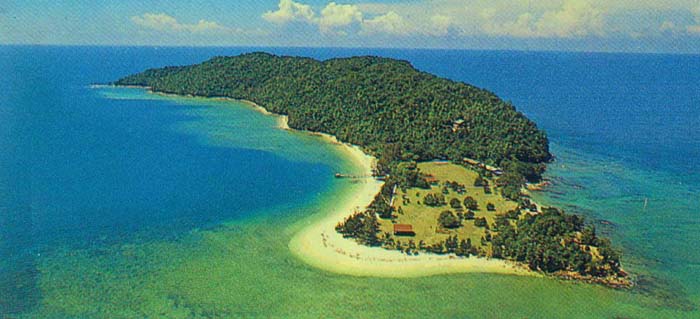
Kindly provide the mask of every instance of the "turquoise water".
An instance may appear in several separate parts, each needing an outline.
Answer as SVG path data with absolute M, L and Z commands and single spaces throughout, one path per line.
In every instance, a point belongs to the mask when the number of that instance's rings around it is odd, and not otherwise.
M 700 60 L 697 56 L 404 50 L 265 48 L 272 52 L 325 58 L 363 54 L 375 54 L 406 59 L 422 70 L 485 87 L 510 100 L 549 133 L 556 159 L 546 175 L 554 182 L 548 192 L 536 194 L 539 199 L 587 216 L 623 250 L 625 267 L 638 277 L 639 286 L 631 292 L 546 279 L 474 274 L 410 279 L 357 278 L 324 273 L 303 264 L 289 254 L 287 243 L 295 231 L 333 205 L 333 200 L 356 186 L 333 178 L 333 172 L 357 170 L 341 158 L 335 147 L 310 136 L 276 129 L 276 119 L 232 102 L 162 97 L 136 89 L 90 88 L 91 83 L 103 83 L 149 67 L 200 62 L 212 56 L 260 50 L 251 48 L 0 47 L 0 84 L 6 91 L 0 97 L 0 297 L 0 314 L 31 318 L 361 317 L 403 314 L 407 317 L 500 318 L 508 317 L 629 318 L 700 317 L 700 255 L 694 247 L 699 237 L 697 200 L 700 194 L 700 175 L 697 171 L 700 148 Z

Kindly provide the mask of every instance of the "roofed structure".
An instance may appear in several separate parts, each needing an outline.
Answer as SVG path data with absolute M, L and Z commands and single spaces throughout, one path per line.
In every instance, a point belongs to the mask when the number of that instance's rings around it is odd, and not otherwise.
M 412 225 L 408 224 L 394 224 L 393 227 L 394 231 L 394 235 L 412 236 L 416 235 L 412 228 Z

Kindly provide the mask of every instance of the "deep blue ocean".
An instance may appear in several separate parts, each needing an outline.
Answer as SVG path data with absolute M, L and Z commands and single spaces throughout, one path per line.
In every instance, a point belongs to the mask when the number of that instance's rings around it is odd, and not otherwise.
M 153 239 L 174 239 L 195 229 L 216 227 L 220 223 L 251 218 L 258 214 L 282 214 L 280 207 L 300 207 L 333 184 L 332 174 L 336 169 L 332 156 L 324 160 L 320 150 L 307 150 L 303 140 L 287 140 L 281 135 L 270 136 L 270 144 L 250 142 L 265 134 L 257 126 L 274 126 L 271 119 L 240 119 L 252 113 L 209 110 L 211 103 L 178 103 L 165 99 L 145 98 L 146 92 L 113 92 L 92 88 L 91 84 L 106 83 L 147 68 L 198 63 L 214 56 L 260 51 L 325 59 L 358 55 L 378 55 L 408 60 L 418 69 L 487 89 L 510 101 L 548 133 L 556 160 L 549 167 L 547 177 L 554 183 L 547 192 L 534 195 L 539 199 L 585 215 L 623 251 L 626 268 L 639 275 L 641 290 L 661 290 L 668 299 L 678 299 L 687 309 L 700 306 L 700 202 L 700 56 L 684 55 L 484 51 L 372 49 L 103 47 L 0 46 L 0 193 L 0 313 L 19 313 L 41 303 L 42 293 L 37 283 L 42 275 L 36 264 L 56 247 L 66 250 Z M 285 154 L 280 145 L 289 142 L 302 155 Z M 233 132 L 226 126 L 227 121 L 239 121 Z M 248 122 L 254 134 L 241 129 Z

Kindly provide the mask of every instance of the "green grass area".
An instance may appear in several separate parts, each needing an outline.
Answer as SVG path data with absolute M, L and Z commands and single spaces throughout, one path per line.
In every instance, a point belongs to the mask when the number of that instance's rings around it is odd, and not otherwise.
M 461 204 L 466 196 L 472 196 L 477 202 L 480 208 L 474 211 L 476 217 L 485 217 L 489 225 L 493 224 L 495 216 L 516 208 L 518 203 L 506 199 L 500 195 L 500 190 L 496 188 L 494 180 L 488 180 L 492 190 L 491 194 L 487 194 L 483 187 L 475 187 L 474 183 L 479 174 L 465 167 L 449 163 L 437 162 L 419 163 L 418 167 L 422 173 L 432 175 L 438 182 L 431 184 L 431 190 L 416 188 L 404 189 L 397 188 L 393 203 L 396 218 L 389 220 L 380 220 L 382 233 L 393 233 L 393 224 L 411 224 L 416 236 L 394 236 L 404 243 L 410 239 L 417 243 L 422 240 L 428 245 L 444 241 L 450 236 L 456 235 L 461 239 L 470 239 L 473 245 L 481 246 L 481 239 L 485 234 L 485 228 L 474 226 L 474 220 L 463 219 L 460 227 L 449 229 L 442 227 L 437 220 L 441 212 L 449 210 L 456 214 L 461 211 L 466 213 L 466 209 L 458 210 L 449 206 L 450 199 L 457 198 Z M 443 186 L 446 181 L 456 182 L 465 186 L 466 192 L 460 194 L 448 188 L 448 193 L 444 194 L 447 204 L 439 207 L 432 207 L 423 203 L 426 195 L 430 193 L 443 194 Z M 492 203 L 495 207 L 495 211 L 487 211 L 487 203 Z M 401 208 L 402 213 L 396 213 Z M 488 251 L 488 246 L 482 248 Z

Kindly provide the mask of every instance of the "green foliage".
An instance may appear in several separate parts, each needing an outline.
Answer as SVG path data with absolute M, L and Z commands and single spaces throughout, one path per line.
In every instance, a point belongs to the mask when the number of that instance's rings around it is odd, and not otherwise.
M 446 181 L 444 184 L 445 188 L 450 189 L 455 192 L 459 194 L 462 194 L 466 192 L 466 186 L 455 181 Z
M 519 161 L 510 160 L 502 162 L 502 167 L 505 171 L 518 176 L 529 182 L 540 182 L 542 173 L 545 171 L 545 166 L 540 163 L 526 163 Z
M 603 276 L 618 275 L 620 271 L 619 254 L 611 248 L 608 241 L 598 243 L 599 252 L 602 257 L 602 261 L 594 261 L 593 256 L 577 242 L 577 234 L 582 231 L 594 233 L 586 235 L 595 239 L 594 229 L 588 226 L 584 231 L 583 220 L 580 216 L 566 214 L 554 208 L 545 208 L 541 214 L 527 215 L 517 223 L 516 228 L 504 217 L 495 219 L 498 232 L 492 239 L 494 257 L 510 259 L 528 264 L 531 269 L 550 273 L 560 271 L 573 271 L 584 275 Z
M 598 239 L 597 239 L 595 227 L 592 225 L 587 225 L 581 233 L 581 243 L 585 245 L 590 245 L 594 246 L 598 244 Z
M 396 169 L 394 171 L 395 177 L 399 184 L 403 188 L 409 188 L 416 187 L 424 189 L 431 189 L 429 184 L 420 172 L 415 161 L 410 161 L 408 162 L 401 162 L 396 165 Z
M 442 227 L 447 228 L 456 228 L 462 225 L 460 221 L 451 211 L 447 210 L 445 211 L 444 211 L 439 215 L 438 222 Z
M 494 204 L 489 202 L 488 204 L 487 202 L 486 209 L 489 211 L 495 211 L 496 209 Z
M 483 187 L 484 185 L 488 185 L 487 181 L 480 175 L 478 175 L 475 180 L 474 182 L 474 186 L 477 187 Z
M 509 227 L 511 224 L 507 217 L 504 215 L 503 215 L 500 214 L 495 216 L 494 226 L 494 230 L 497 231 L 503 227 Z
M 522 186 L 525 182 L 525 178 L 517 172 L 506 171 L 498 180 L 499 185 L 502 185 L 501 193 L 503 197 L 512 200 L 516 201 L 520 199 L 521 195 L 521 190 Z
M 547 138 L 541 130 L 512 106 L 492 93 L 467 84 L 456 82 L 416 70 L 408 62 L 371 56 L 333 59 L 321 62 L 310 58 L 276 56 L 264 53 L 253 53 L 232 57 L 216 57 L 198 65 L 153 69 L 118 80 L 114 84 L 148 86 L 158 92 L 209 97 L 227 97 L 252 101 L 276 113 L 288 115 L 290 128 L 333 134 L 342 141 L 360 145 L 380 158 L 378 170 L 382 173 L 390 172 L 395 162 L 441 158 L 460 162 L 465 156 L 498 165 L 506 161 L 524 162 L 529 164 L 544 163 L 551 159 Z M 464 121 L 456 130 L 452 130 L 454 121 Z
M 463 203 L 464 203 L 464 207 L 469 210 L 478 210 L 478 203 L 473 197 L 469 196 L 467 196 L 466 198 L 465 196 Z
M 464 214 L 464 219 L 471 220 L 475 218 L 475 213 L 473 211 L 469 210 L 465 213 Z
M 362 213 L 356 213 L 345 219 L 345 221 L 337 224 L 335 229 L 345 237 L 351 237 L 356 239 L 359 243 L 371 246 L 377 246 L 382 245 L 377 234 L 380 232 L 379 223 L 374 214 L 367 212 Z
M 442 194 L 438 194 L 430 193 L 425 196 L 425 197 L 423 201 L 424 204 L 428 206 L 434 206 L 432 207 L 442 206 L 446 205 L 446 200 L 444 195 Z
M 460 240 L 459 245 L 456 249 L 454 253 L 458 256 L 464 256 L 468 257 L 471 254 L 476 255 L 477 253 L 475 247 L 472 247 L 470 238 L 466 240 Z
M 520 215 L 521 215 L 521 211 L 517 209 L 512 209 L 514 210 L 510 210 L 505 213 L 506 218 L 515 220 L 519 219 Z
M 487 221 L 485 217 L 478 217 L 474 219 L 474 225 L 477 227 L 487 227 L 488 225 Z
M 454 209 L 458 209 L 462 208 L 462 203 L 458 200 L 460 199 L 452 198 L 449 203 L 450 203 L 450 206 Z
M 444 245 L 445 249 L 447 253 L 455 253 L 459 246 L 459 241 L 457 236 L 450 236 L 445 240 Z
M 372 213 L 377 214 L 383 219 L 388 219 L 393 217 L 394 208 L 389 205 L 393 194 L 394 187 L 398 185 L 397 178 L 392 176 L 386 180 L 380 191 L 375 197 L 368 207 L 367 206 L 367 211 Z
M 503 161 L 503 168 L 505 172 L 498 180 L 498 185 L 502 186 L 501 193 L 503 197 L 516 201 L 521 197 L 521 189 L 525 182 L 539 182 L 541 179 L 541 174 L 545 171 L 545 166 L 540 163 L 525 163 L 515 160 Z

